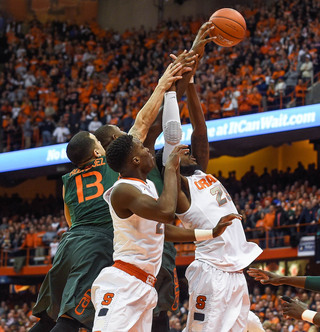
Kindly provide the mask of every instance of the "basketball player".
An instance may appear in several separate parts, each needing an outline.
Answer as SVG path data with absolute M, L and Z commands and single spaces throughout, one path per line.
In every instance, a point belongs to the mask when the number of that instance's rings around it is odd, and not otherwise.
M 196 243 L 195 260 L 188 268 L 186 274 L 189 284 L 189 312 L 185 331 L 198 331 L 241 332 L 246 331 L 250 305 L 247 285 L 242 270 L 258 257 L 262 251 L 256 244 L 247 242 L 245 236 L 241 222 L 235 220 L 219 238 Z M 209 148 L 206 125 L 200 103 L 192 79 L 187 89 L 188 106 L 193 130 L 191 138 L 191 144 L 192 154 L 186 153 L 181 159 L 180 165 L 181 179 L 181 189 L 178 194 L 178 198 L 176 214 L 186 228 L 207 230 L 213 227 L 222 215 L 229 213 L 238 213 L 229 194 L 220 182 L 210 174 L 203 173 L 207 167 L 209 156 Z M 163 155 L 163 163 L 174 146 L 178 144 L 181 136 L 178 129 L 180 122 L 179 111 L 174 92 L 165 93 L 163 121 L 165 144 Z M 250 318 L 256 320 L 256 330 L 264 331 L 256 316 L 250 314 Z
M 320 292 L 320 276 L 282 276 L 275 273 L 254 268 L 250 268 L 247 272 L 252 277 L 263 284 L 270 284 L 276 286 L 287 285 L 299 288 L 303 288 L 308 290 Z M 320 326 L 320 313 L 315 311 L 308 310 L 305 305 L 306 304 L 296 300 L 288 299 L 284 299 L 285 302 L 282 304 L 283 308 L 283 315 L 291 317 L 300 320 L 304 320 L 314 324 Z
M 110 215 L 107 207 L 102 199 L 94 189 L 100 188 L 96 173 L 88 172 L 91 174 L 82 178 L 83 193 L 82 211 L 79 217 L 76 212 L 71 212 L 71 222 L 78 227 L 73 227 L 71 231 L 65 234 L 61 242 L 68 245 L 60 245 L 63 249 L 59 250 L 56 257 L 52 268 L 46 277 L 41 287 L 36 305 L 33 310 L 33 314 L 42 319 L 32 328 L 30 332 L 49 331 L 55 326 L 55 320 L 59 317 L 57 325 L 53 331 L 77 331 L 80 325 L 91 329 L 94 315 L 94 309 L 90 300 L 90 289 L 92 282 L 102 267 L 111 265 L 113 248 L 112 244 L 113 232 Z M 130 132 L 136 137 L 143 141 L 150 126 L 157 114 L 163 98 L 163 94 L 174 81 L 181 78 L 177 73 L 182 67 L 177 63 L 168 67 L 151 97 L 143 109 L 139 112 L 134 125 Z M 77 251 L 71 246 L 77 244 L 77 238 L 83 236 L 84 231 L 87 236 L 86 241 L 90 244 L 80 248 L 95 248 L 94 254 L 100 264 L 96 264 L 90 251 L 86 252 L 77 259 L 72 253 Z M 104 190 L 108 188 L 116 181 L 118 174 L 114 172 L 102 161 L 102 166 L 101 174 L 106 174 L 101 180 Z M 101 219 L 97 220 L 97 224 L 102 223 L 105 230 L 101 232 L 101 227 L 96 227 L 95 222 L 92 223 L 91 214 L 96 215 L 101 202 L 103 202 L 102 213 L 104 217 L 104 224 Z M 105 135 L 106 144 L 110 143 L 117 135 L 124 134 L 115 126 L 110 126 L 109 135 Z M 73 207 L 79 198 L 75 194 L 66 190 L 66 196 Z M 96 238 L 96 233 L 108 238 L 101 243 Z M 83 269 L 83 257 L 90 257 L 87 267 Z M 192 56 L 183 61 L 187 71 L 188 66 L 192 60 Z M 87 226 L 87 220 L 92 228 L 89 233 L 82 229 Z M 200 51 L 204 43 L 201 41 L 195 44 Z M 66 215 L 68 215 L 68 203 L 65 204 Z M 82 268 L 84 273 L 88 278 L 82 278 Z M 76 180 L 76 175 L 71 181 Z M 87 212 L 88 218 L 84 217 Z
M 108 203 L 113 222 L 114 232 L 114 265 L 103 269 L 92 285 L 92 301 L 96 310 L 93 332 L 108 332 L 131 331 L 147 332 L 151 331 L 152 317 L 152 311 L 157 302 L 157 293 L 154 287 L 156 281 L 155 277 L 160 269 L 164 238 L 171 241 L 192 241 L 197 238 L 197 231 L 182 229 L 169 224 L 174 221 L 177 198 L 179 174 L 179 162 L 180 158 L 186 150 L 186 146 L 177 146 L 168 158 L 164 175 L 164 186 L 160 198 L 154 184 L 147 179 L 147 175 L 155 165 L 154 158 L 147 148 L 138 140 L 129 135 L 123 135 L 112 142 L 108 148 L 106 156 L 108 165 L 115 171 L 120 173 L 120 179 L 109 189 L 104 194 L 104 198 Z M 222 233 L 229 224 L 229 220 L 233 218 L 242 218 L 238 215 L 234 214 L 225 217 L 223 229 L 216 234 L 213 229 L 208 238 L 212 238 Z
M 177 312 L 179 308 L 179 289 L 178 278 L 176 270 L 175 261 L 176 251 L 172 242 L 165 241 L 163 251 L 160 270 L 157 276 L 157 281 L 155 285 L 155 288 L 158 294 L 158 302 L 156 307 L 154 310 L 152 330 L 154 332 L 164 332 L 169 331 L 169 319 L 167 313 L 167 311 Z M 113 140 L 125 134 L 118 127 L 110 125 L 104 125 L 97 130 L 94 134 L 101 143 L 105 150 Z M 154 167 L 146 177 L 154 183 L 158 193 L 158 195 L 161 195 L 163 188 L 163 181 L 160 173 L 157 167 Z M 161 131 L 161 120 L 160 122 L 160 132 L 157 124 L 153 124 L 149 131 L 144 145 L 148 147 L 153 154 L 154 152 L 154 141 Z M 161 118 L 161 113 L 159 117 Z
M 111 187 L 119 175 L 112 171 L 106 163 L 102 146 L 92 134 L 89 140 L 85 132 L 74 136 L 68 144 L 67 155 L 77 168 L 63 177 L 64 186 L 63 194 L 65 202 L 65 215 L 71 230 L 63 235 L 51 269 L 48 273 L 40 289 L 36 305 L 33 309 L 33 314 L 41 319 L 30 331 L 32 332 L 63 331 L 73 332 L 78 330 L 81 325 L 91 330 L 94 317 L 94 310 L 91 300 L 91 284 L 102 268 L 112 264 L 113 241 L 113 229 L 107 205 L 103 199 L 102 195 L 105 190 Z M 159 108 L 162 102 L 164 93 L 172 84 L 176 80 L 182 78 L 176 73 L 181 70 L 181 65 L 178 63 L 174 65 L 170 64 L 160 80 L 154 92 L 145 106 L 138 114 L 134 125 L 131 130 L 134 135 L 143 141 L 151 125 L 158 113 Z
M 152 332 L 162 332 L 169 331 L 169 321 L 167 311 L 177 312 L 179 308 L 179 289 L 178 278 L 176 270 L 175 261 L 176 251 L 172 242 L 165 241 L 162 257 L 160 270 L 157 276 L 157 281 L 155 285 L 158 295 L 158 302 L 153 314 Z M 174 59 L 175 61 L 184 64 L 186 61 L 188 66 L 192 65 L 190 61 L 196 59 L 192 54 L 197 54 L 198 59 L 203 56 L 205 45 L 215 38 L 206 38 L 210 33 L 213 27 L 211 22 L 205 22 L 199 30 L 191 48 L 191 56 L 187 57 L 183 54 Z M 120 131 L 118 127 L 109 125 L 104 125 L 97 130 L 94 134 L 98 139 L 106 150 L 111 141 L 118 137 L 123 135 L 124 133 Z M 157 119 L 148 132 L 144 145 L 149 148 L 151 153 L 155 155 L 154 146 L 156 139 L 162 130 L 162 126 L 161 121 L 163 112 L 159 112 Z M 157 167 L 154 167 L 149 173 L 147 178 L 155 184 L 158 194 L 160 196 L 163 188 L 163 183 L 161 175 Z M 177 81 L 177 98 L 181 98 L 186 88 L 192 74 L 191 71 L 183 74 L 183 78 Z

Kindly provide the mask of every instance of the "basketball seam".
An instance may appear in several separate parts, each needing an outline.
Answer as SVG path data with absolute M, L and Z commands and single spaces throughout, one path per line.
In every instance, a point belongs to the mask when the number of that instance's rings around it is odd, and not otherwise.
M 220 18 L 227 19 L 234 22 L 235 23 L 241 26 L 242 30 L 243 28 L 245 32 L 246 31 L 246 27 L 245 29 L 242 24 L 235 20 L 231 18 L 223 16 L 215 16 L 213 17 L 212 18 L 212 19 L 216 18 Z
M 217 18 L 221 18 L 230 20 L 236 23 L 241 26 L 245 31 L 247 29 L 243 27 L 242 24 L 235 20 L 231 18 L 223 16 L 213 16 L 212 19 Z
M 212 22 L 214 25 L 224 33 L 228 35 L 233 38 L 237 39 L 242 40 L 243 38 L 236 37 L 228 33 L 222 29 L 218 26 L 213 23 L 215 22 Z

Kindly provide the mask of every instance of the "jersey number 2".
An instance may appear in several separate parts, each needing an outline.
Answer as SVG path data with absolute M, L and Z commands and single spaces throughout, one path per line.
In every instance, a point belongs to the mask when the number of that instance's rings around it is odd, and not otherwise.
M 222 184 L 219 186 L 217 186 L 211 189 L 210 191 L 211 195 L 215 196 L 216 194 L 216 199 L 219 206 L 219 207 L 227 203 L 227 200 L 231 201 L 231 197 L 230 196 L 226 190 L 223 186 Z M 223 192 L 226 196 L 227 197 L 222 198 Z
M 75 177 L 77 192 L 78 202 L 80 203 L 93 199 L 102 195 L 104 191 L 104 188 L 102 184 L 101 185 L 102 177 L 101 172 L 93 171 L 84 174 L 80 174 Z M 93 195 L 88 196 L 84 196 L 83 187 L 83 183 L 82 178 L 85 178 L 90 176 L 94 176 L 95 177 L 95 181 L 91 183 L 86 184 L 85 187 L 88 188 L 95 187 L 97 188 L 97 192 Z
M 164 232 L 163 228 L 162 227 L 163 223 L 159 222 L 158 221 L 156 228 L 156 234 L 163 234 Z

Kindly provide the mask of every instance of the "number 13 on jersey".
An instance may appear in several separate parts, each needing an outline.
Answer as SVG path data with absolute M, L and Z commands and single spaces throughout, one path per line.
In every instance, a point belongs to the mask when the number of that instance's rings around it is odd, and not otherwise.
M 104 193 L 104 188 L 101 182 L 102 180 L 102 176 L 100 172 L 96 171 L 86 173 L 77 175 L 75 178 L 77 190 L 77 194 L 78 200 L 79 203 L 83 203 L 85 201 L 91 200 L 100 196 Z M 92 195 L 86 196 L 85 197 L 84 190 L 85 189 L 91 188 L 93 187 L 97 188 L 96 189 L 96 193 Z M 94 181 L 86 184 L 84 187 L 83 180 L 85 178 L 93 176 Z

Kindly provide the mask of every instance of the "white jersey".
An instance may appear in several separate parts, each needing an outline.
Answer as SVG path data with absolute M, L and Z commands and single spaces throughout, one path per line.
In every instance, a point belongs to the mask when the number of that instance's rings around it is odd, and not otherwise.
M 211 229 L 216 226 L 221 217 L 231 213 L 238 213 L 234 204 L 229 194 L 220 182 L 210 174 L 206 174 L 198 170 L 191 176 L 187 177 L 188 180 L 191 202 L 190 208 L 184 213 L 177 215 L 186 228 L 195 229 Z M 242 269 L 246 267 L 261 254 L 262 250 L 259 246 L 251 242 L 247 242 L 241 221 L 235 218 L 232 225 L 228 226 L 222 235 L 214 239 L 200 242 L 196 242 L 195 259 L 201 260 L 213 265 L 218 269 L 229 272 L 234 272 Z
M 158 199 L 157 191 L 153 182 L 149 180 L 146 182 L 138 179 L 124 178 L 116 181 L 114 185 L 104 193 L 104 198 L 109 205 L 113 222 L 114 234 L 114 252 L 113 257 L 114 261 L 119 260 L 135 265 L 146 272 L 155 276 L 158 274 L 160 268 L 164 241 L 164 224 L 155 221 L 142 218 L 134 214 L 127 218 L 123 219 L 118 217 L 113 208 L 111 202 L 112 191 L 114 187 L 122 183 L 126 183 L 132 185 L 138 189 L 144 194 L 148 195 L 156 199 Z

